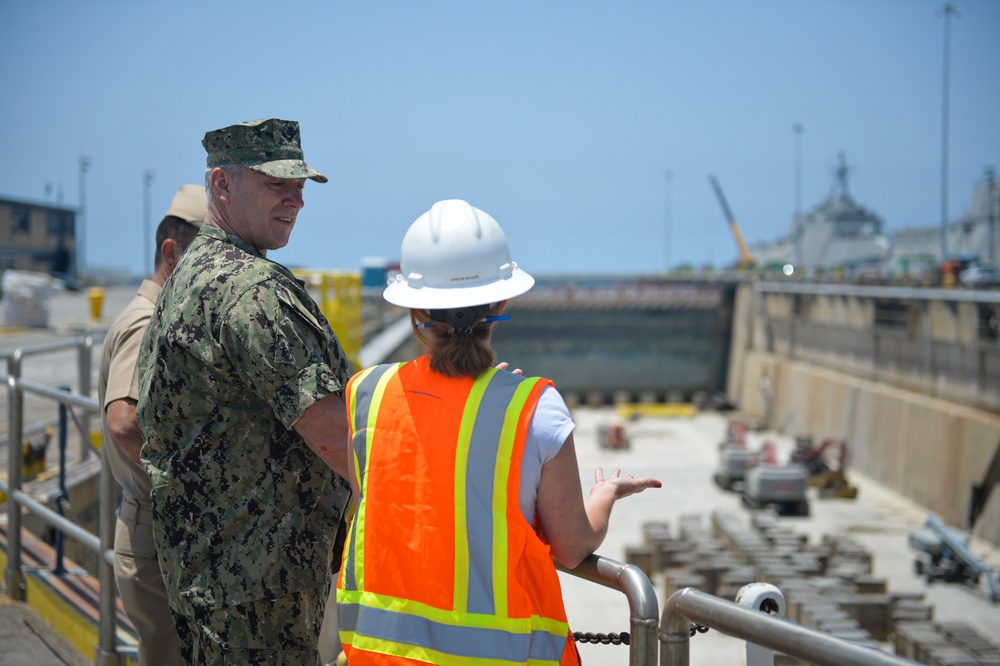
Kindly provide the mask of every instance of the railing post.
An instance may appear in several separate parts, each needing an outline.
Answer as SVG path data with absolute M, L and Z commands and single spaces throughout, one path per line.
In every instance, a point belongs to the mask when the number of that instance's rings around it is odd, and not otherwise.
M 92 353 L 94 342 L 93 336 L 85 335 L 78 348 L 78 378 L 79 392 L 82 396 L 91 397 Z M 81 417 L 81 444 L 80 457 L 81 461 L 88 459 L 91 447 L 90 436 L 90 429 L 91 417 L 89 412 L 85 411 Z
M 657 634 L 658 602 L 650 580 L 640 568 L 634 565 L 622 563 L 593 553 L 574 569 L 569 570 L 557 564 L 558 569 L 588 581 L 615 588 L 624 593 L 628 601 L 630 612 L 630 639 L 629 666 L 655 666 L 657 655 Z
M 8 519 L 8 533 L 7 566 L 5 576 L 7 591 L 12 600 L 25 601 L 25 583 L 21 565 L 21 510 L 13 495 L 21 489 L 22 479 L 23 397 L 16 383 L 21 371 L 21 352 L 18 348 L 8 358 L 8 375 L 7 379 L 9 412 L 8 417 L 8 488 L 7 497 Z
M 679 612 L 673 610 L 671 602 L 675 599 L 690 591 L 690 588 L 685 588 L 676 592 L 667 600 L 661 620 L 659 632 L 660 648 L 660 666 L 689 666 L 690 660 L 690 622 Z
M 68 432 L 68 407 L 63 403 L 59 403 L 59 433 L 58 437 L 59 457 L 58 482 L 59 488 L 56 504 L 59 514 L 64 516 L 63 503 L 69 501 L 69 496 L 66 484 L 66 455 Z M 56 557 L 55 566 L 53 573 L 60 575 L 67 573 L 64 565 L 65 537 L 61 530 L 55 530 L 54 541 Z M 59 386 L 60 390 L 71 392 L 70 386 Z

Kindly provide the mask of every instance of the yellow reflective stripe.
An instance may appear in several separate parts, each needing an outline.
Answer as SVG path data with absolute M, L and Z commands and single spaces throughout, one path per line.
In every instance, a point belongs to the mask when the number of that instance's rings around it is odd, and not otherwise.
M 486 389 L 497 369 L 491 369 L 479 376 L 474 383 L 466 401 L 460 425 L 455 460 L 454 501 L 455 566 L 454 575 L 453 604 L 454 612 L 464 614 L 468 608 L 469 570 L 469 556 L 470 546 L 468 540 L 466 482 L 467 484 L 469 446 L 479 407 Z
M 436 608 L 416 601 L 370 592 L 347 590 L 341 590 L 337 598 L 339 604 L 352 604 L 426 618 L 436 623 L 447 626 L 459 626 L 492 629 L 518 634 L 527 634 L 533 631 L 543 631 L 558 637 L 568 636 L 569 627 L 568 623 L 537 615 L 526 618 L 508 618 L 485 614 L 458 613 L 445 609 Z
M 355 642 L 347 642 L 355 648 L 370 652 L 417 660 L 442 666 L 519 666 L 526 663 L 530 666 L 558 666 L 559 660 L 541 660 L 531 659 L 525 662 L 451 655 L 424 647 L 385 641 L 365 636 L 355 638 Z
M 493 511 L 500 519 L 494 521 L 493 556 L 493 583 L 496 614 L 502 618 L 508 615 L 508 549 L 507 506 L 509 501 L 517 501 L 517 498 L 509 499 L 507 495 L 511 464 L 507 461 L 511 459 L 517 432 L 518 420 L 531 391 L 539 379 L 525 380 L 518 385 L 508 405 L 505 415 L 499 443 L 493 490 Z M 513 472 L 520 474 L 520 469 Z
M 375 434 L 375 426 L 382 398 L 387 383 L 395 376 L 402 364 L 396 364 L 391 367 L 380 377 L 375 389 L 368 412 L 368 418 L 366 423 L 365 444 L 366 473 L 364 478 L 357 480 L 361 495 L 355 517 L 356 527 L 352 531 L 356 533 L 357 541 L 354 547 L 354 579 L 356 587 L 360 590 L 365 588 L 364 578 L 365 546 L 364 532 L 365 528 L 365 510 L 368 498 L 365 491 L 367 476 L 368 464 L 371 460 L 372 445 Z M 359 474 L 358 460 L 355 455 L 355 475 Z M 344 548 L 350 548 L 351 544 L 347 542 Z M 355 451 L 352 444 L 351 451 Z

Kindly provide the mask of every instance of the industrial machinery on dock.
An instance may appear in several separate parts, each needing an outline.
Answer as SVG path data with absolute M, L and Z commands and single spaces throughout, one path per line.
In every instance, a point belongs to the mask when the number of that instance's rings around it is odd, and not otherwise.
M 923 527 L 912 529 L 908 535 L 908 545 L 919 553 L 914 562 L 915 574 L 924 576 L 928 583 L 935 581 L 956 582 L 963 583 L 977 588 L 983 578 L 988 588 L 987 596 L 994 602 L 1000 602 L 1000 588 L 998 584 L 996 572 L 975 555 L 969 547 L 964 537 L 941 521 L 937 516 L 932 515 L 927 518 Z

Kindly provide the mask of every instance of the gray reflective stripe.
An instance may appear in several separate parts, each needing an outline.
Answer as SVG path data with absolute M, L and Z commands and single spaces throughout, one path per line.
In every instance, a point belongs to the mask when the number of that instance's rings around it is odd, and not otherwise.
M 565 647 L 566 635 L 557 636 L 543 630 L 537 630 L 524 634 L 513 633 L 497 629 L 442 624 L 419 616 L 351 604 L 338 604 L 338 617 L 342 627 L 354 627 L 355 639 L 359 636 L 405 645 L 428 647 L 440 652 L 459 657 L 489 659 L 500 659 L 505 661 L 526 662 L 530 660 L 559 662 Z
M 493 501 L 498 449 L 506 410 L 522 378 L 509 373 L 496 372 L 483 393 L 471 434 L 466 476 L 466 501 L 467 543 L 469 547 L 469 577 L 467 589 L 467 609 L 469 613 L 493 615 L 496 611 L 493 583 L 494 518 Z M 499 566 L 506 566 L 506 562 L 500 562 Z
M 384 364 L 374 368 L 360 381 L 354 385 L 354 427 L 355 433 L 352 444 L 355 453 L 358 459 L 357 473 L 362 479 L 366 461 L 366 449 L 367 425 L 373 397 L 379 382 L 385 373 L 395 366 L 395 364 Z M 355 572 L 355 548 L 349 548 L 344 566 L 343 587 L 347 590 L 358 590 Z M 355 520 L 351 522 L 351 542 L 356 545 L 358 536 L 356 531 L 359 521 Z M 360 503 L 360 497 L 355 500 Z
M 355 386 L 354 423 L 356 431 L 363 430 L 367 425 L 372 399 L 379 381 L 384 374 L 397 364 L 384 364 L 375 367 L 359 382 Z

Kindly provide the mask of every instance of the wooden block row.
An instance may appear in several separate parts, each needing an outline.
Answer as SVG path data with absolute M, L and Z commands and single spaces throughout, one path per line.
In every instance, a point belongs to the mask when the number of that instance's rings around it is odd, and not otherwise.
M 675 592 L 681 589 L 690 587 L 701 591 L 705 591 L 705 582 L 704 577 L 687 569 L 677 569 L 675 570 L 670 570 L 664 573 L 664 598 L 667 599 Z
M 894 627 L 894 646 L 897 654 L 933 666 L 997 666 L 1000 662 L 1000 648 L 965 623 L 901 622 Z

